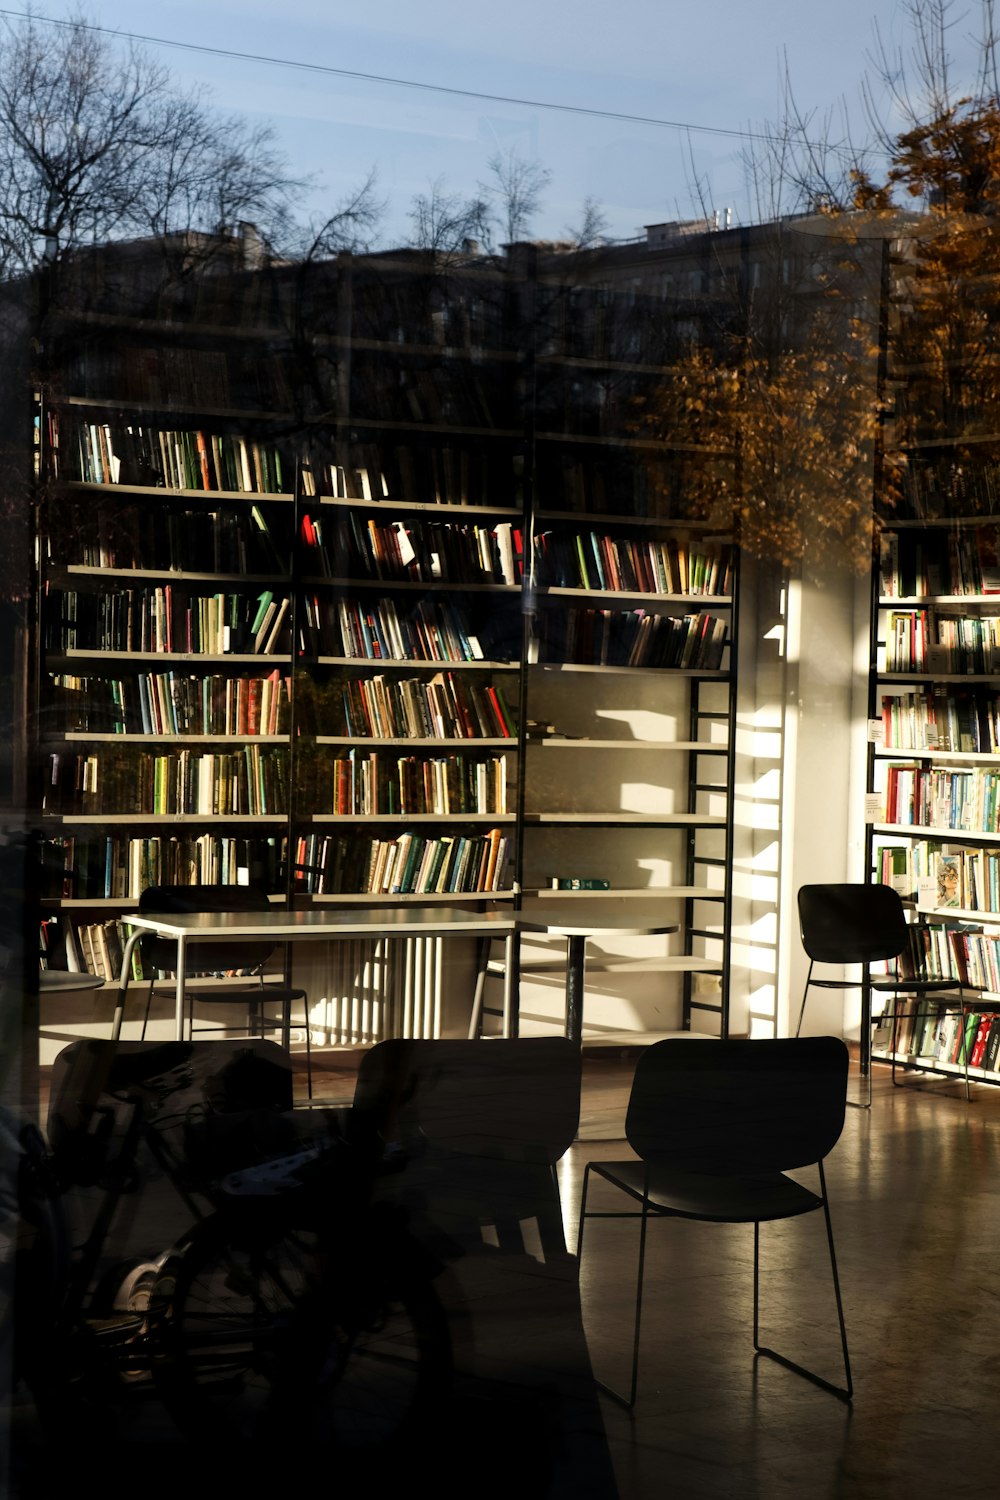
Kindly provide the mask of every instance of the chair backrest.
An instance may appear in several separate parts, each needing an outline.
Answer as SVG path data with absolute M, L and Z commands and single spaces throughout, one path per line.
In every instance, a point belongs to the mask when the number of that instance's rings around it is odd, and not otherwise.
M 810 960 L 827 963 L 869 963 L 896 958 L 908 948 L 909 934 L 902 902 L 897 892 L 885 884 L 808 884 L 799 888 L 798 895 L 801 941 Z
M 843 1041 L 834 1037 L 722 1040 L 681 1037 L 654 1043 L 642 1053 L 634 1077 L 626 1119 L 626 1137 L 638 1156 L 690 1171 L 730 1174 L 791 1169 L 820 1161 L 835 1146 L 844 1125 L 849 1054 Z
M 391 1040 L 378 1044 L 362 1057 L 353 1105 L 356 1119 L 388 1140 L 423 1142 L 456 1153 L 508 1161 L 555 1164 L 573 1142 L 579 1119 L 581 1072 L 580 1047 L 564 1037 L 462 1040 Z
M 139 895 L 139 913 L 262 912 L 270 909 L 268 895 L 262 888 L 251 885 L 195 884 L 191 885 L 160 885 L 148 887 Z M 254 943 L 241 941 L 237 944 L 199 942 L 189 946 L 186 974 L 191 975 L 220 973 L 228 970 L 255 971 L 262 967 L 273 951 L 274 944 L 270 942 Z M 176 943 L 149 933 L 139 941 L 144 969 L 172 973 L 176 962 Z
M 285 1112 L 294 1107 L 292 1065 L 288 1053 L 274 1042 L 256 1038 L 179 1042 L 126 1042 L 89 1038 L 71 1042 L 56 1055 L 52 1067 L 48 1127 L 50 1143 L 75 1181 L 102 1145 L 93 1132 L 93 1110 L 114 1108 L 126 1090 L 140 1083 L 145 1117 L 178 1158 L 184 1154 L 183 1138 L 186 1125 L 203 1113 L 232 1114 L 253 1109 Z M 95 1164 L 103 1169 L 104 1155 Z

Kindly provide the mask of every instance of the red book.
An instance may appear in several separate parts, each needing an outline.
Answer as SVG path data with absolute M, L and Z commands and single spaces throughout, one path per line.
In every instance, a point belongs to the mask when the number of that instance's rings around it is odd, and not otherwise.
M 496 690 L 493 686 L 489 685 L 487 689 L 487 695 L 492 705 L 497 722 L 499 733 L 506 737 L 511 737 L 513 727 L 509 725 Z
M 994 1017 L 992 1013 L 986 1013 L 981 1017 L 969 1060 L 970 1066 L 977 1067 L 981 1066 L 988 1041 L 989 1035 Z
M 261 684 L 259 680 L 255 679 L 250 684 L 249 700 L 247 711 L 247 735 L 257 735 L 260 731 L 260 714 Z
M 212 489 L 211 475 L 209 463 L 207 443 L 203 432 L 197 431 L 196 437 L 203 487 L 207 492 Z

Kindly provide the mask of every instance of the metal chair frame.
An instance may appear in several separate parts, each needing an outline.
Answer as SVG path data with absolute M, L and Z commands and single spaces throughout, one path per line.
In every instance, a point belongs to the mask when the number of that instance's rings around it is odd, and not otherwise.
M 586 1221 L 591 1218 L 639 1218 L 640 1229 L 630 1384 L 627 1394 L 598 1381 L 602 1391 L 631 1411 L 637 1396 L 647 1226 L 653 1218 L 681 1218 L 708 1223 L 754 1223 L 753 1349 L 845 1401 L 852 1400 L 853 1388 L 843 1306 L 823 1162 L 842 1132 L 846 1103 L 848 1052 L 840 1038 L 817 1038 L 764 1040 L 669 1039 L 647 1048 L 637 1067 L 626 1118 L 626 1138 L 640 1160 L 624 1162 L 590 1161 L 585 1168 L 577 1245 L 578 1259 L 582 1262 Z M 823 1214 L 844 1367 L 844 1385 L 838 1385 L 760 1341 L 760 1224 L 820 1210 Z M 640 1204 L 639 1210 L 591 1210 L 587 1207 L 591 1173 L 602 1178 Z M 812 1192 L 784 1174 L 786 1170 L 815 1165 L 818 1169 L 819 1193 Z
M 847 1100 L 851 1107 L 870 1109 L 872 1102 L 871 1071 L 872 1030 L 879 1021 L 892 1020 L 891 1073 L 893 1086 L 897 1086 L 896 1040 L 898 1036 L 899 1002 L 901 995 L 941 996 L 947 1009 L 962 1016 L 962 1053 L 966 1098 L 970 1099 L 969 1060 L 965 1036 L 967 1015 L 995 1007 L 972 997 L 969 986 L 956 979 L 908 977 L 899 973 L 899 960 L 909 948 L 912 933 L 900 895 L 891 887 L 883 884 L 820 883 L 801 886 L 798 895 L 801 942 L 810 962 L 794 1035 L 800 1035 L 810 989 L 846 990 L 860 987 L 862 996 L 861 1035 L 861 1071 L 866 1083 L 865 1101 Z M 861 978 L 816 978 L 815 964 L 862 965 Z M 873 1016 L 872 994 L 891 996 L 891 1008 Z M 881 962 L 891 965 L 891 973 L 884 979 L 872 978 L 870 965 Z

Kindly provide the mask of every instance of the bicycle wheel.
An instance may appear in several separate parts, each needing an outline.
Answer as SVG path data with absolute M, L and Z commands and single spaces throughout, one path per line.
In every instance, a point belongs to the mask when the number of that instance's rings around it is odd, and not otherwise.
M 231 1222 L 222 1217 L 205 1222 L 165 1260 L 150 1301 L 157 1385 L 179 1429 L 192 1438 L 217 1444 L 235 1439 L 262 1447 L 294 1440 L 370 1453 L 406 1438 L 425 1420 L 449 1385 L 451 1362 L 446 1319 L 431 1286 L 425 1280 L 390 1298 L 374 1288 L 330 1273 L 321 1238 L 315 1231 L 287 1226 L 233 1234 Z

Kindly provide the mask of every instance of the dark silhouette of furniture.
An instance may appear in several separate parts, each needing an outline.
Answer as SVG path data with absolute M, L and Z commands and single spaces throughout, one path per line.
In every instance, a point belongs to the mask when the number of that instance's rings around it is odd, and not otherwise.
M 481 1229 L 490 1226 L 500 1247 L 523 1249 L 522 1222 L 534 1220 L 545 1253 L 566 1253 L 556 1166 L 574 1139 L 579 1121 L 581 1070 L 580 1046 L 563 1037 L 522 1039 L 456 1040 L 388 1040 L 366 1052 L 360 1065 L 352 1114 L 354 1129 L 367 1131 L 404 1156 L 407 1189 L 421 1193 L 431 1213 L 458 1240 L 481 1240 Z
M 277 1023 L 286 1050 L 289 1046 L 292 1006 L 299 1002 L 305 1038 L 308 1097 L 312 1097 L 311 1052 L 307 992 L 300 988 L 265 978 L 264 969 L 274 950 L 273 942 L 231 944 L 207 942 L 189 947 L 184 989 L 188 1038 L 207 1031 L 228 1032 L 238 1029 L 257 1036 L 276 1024 L 268 1019 L 271 1006 L 280 1008 Z M 167 913 L 234 912 L 257 913 L 271 910 L 267 893 L 253 885 L 196 884 L 181 886 L 159 885 L 146 888 L 140 895 L 139 913 Z M 161 986 L 158 976 L 173 974 L 177 962 L 175 941 L 145 932 L 138 942 L 143 974 L 150 976 L 140 1039 L 145 1038 L 153 997 Z M 218 1010 L 219 1006 L 246 1007 L 246 1026 L 235 1028 L 230 1024 L 196 1024 L 196 1009 Z M 188 985 L 188 978 L 233 975 L 213 985 Z
M 630 1388 L 627 1396 L 601 1383 L 601 1389 L 630 1410 L 636 1401 L 647 1225 L 652 1218 L 688 1219 L 707 1223 L 754 1224 L 753 1348 L 843 1399 L 851 1399 L 853 1389 L 823 1162 L 840 1137 L 845 1117 L 848 1053 L 844 1042 L 832 1037 L 794 1039 L 736 1040 L 673 1038 L 652 1045 L 643 1053 L 636 1068 L 626 1118 L 626 1137 L 637 1159 L 589 1162 L 585 1169 L 577 1251 L 582 1260 L 585 1225 L 590 1218 L 639 1218 L 640 1230 Z M 759 1342 L 760 1223 L 800 1216 L 818 1209 L 824 1216 L 842 1348 L 845 1382 L 842 1388 Z M 589 1189 L 595 1175 L 623 1193 L 639 1207 L 613 1211 L 588 1207 Z M 785 1174 L 812 1165 L 818 1168 L 819 1192 L 814 1192 Z
M 360 1065 L 350 1129 L 382 1141 L 387 1165 L 398 1164 L 381 1179 L 387 1202 L 408 1210 L 412 1234 L 443 1266 L 435 1284 L 448 1321 L 454 1361 L 454 1389 L 431 1441 L 434 1490 L 442 1495 L 466 1494 L 472 1472 L 476 1494 L 537 1500 L 617 1500 L 618 1494 L 581 1317 L 576 1259 L 566 1245 L 555 1164 L 575 1139 L 579 1118 L 581 1055 L 579 1044 L 561 1036 L 514 1039 L 392 1040 L 375 1045 Z
M 900 995 L 947 997 L 947 1008 L 962 1016 L 961 1054 L 964 1065 L 966 1094 L 969 1098 L 968 1051 L 965 1034 L 967 1014 L 994 1008 L 992 1004 L 976 998 L 958 979 L 919 977 L 902 972 L 902 961 L 911 954 L 914 929 L 908 923 L 900 895 L 887 884 L 810 884 L 799 887 L 798 896 L 801 942 L 810 961 L 795 1034 L 800 1034 L 810 988 L 843 990 L 860 986 L 862 995 L 861 1036 L 861 1071 L 867 1086 L 866 1108 L 871 1106 L 871 1046 L 873 1026 L 880 1021 L 892 1020 L 892 1082 L 896 1082 L 896 1048 Z M 819 978 L 813 973 L 816 965 L 861 965 L 861 978 Z M 887 978 L 871 978 L 871 964 L 886 963 L 891 967 Z M 873 1015 L 872 994 L 886 995 L 887 1007 L 877 1016 Z

